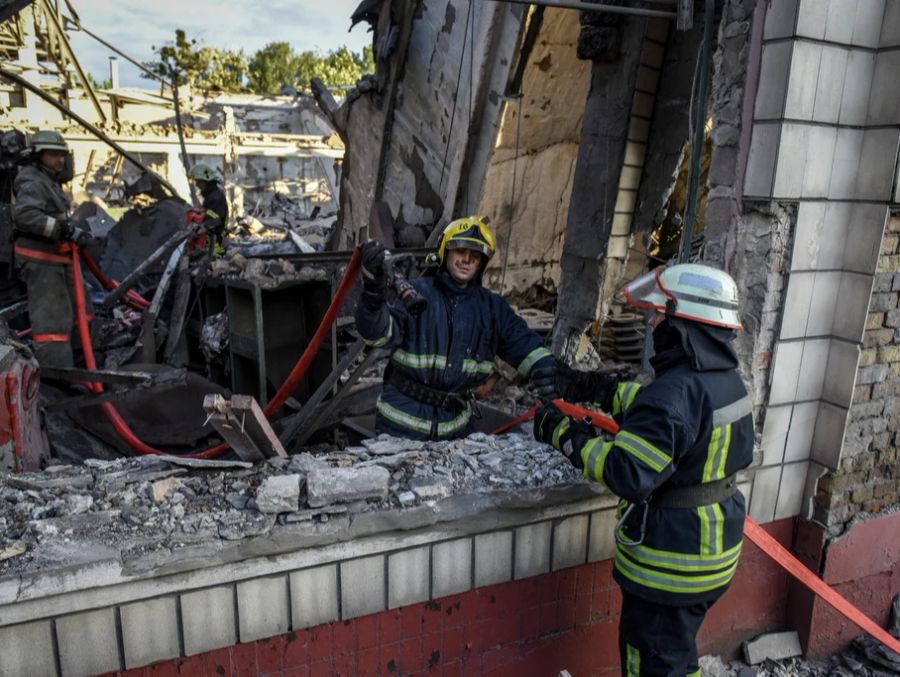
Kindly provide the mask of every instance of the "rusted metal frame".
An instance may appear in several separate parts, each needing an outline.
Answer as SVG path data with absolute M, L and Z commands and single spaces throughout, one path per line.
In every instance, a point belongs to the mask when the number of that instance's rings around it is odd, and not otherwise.
M 98 98 L 69 42 L 56 10 L 49 4 L 48 0 L 39 0 L 41 5 L 48 20 L 48 24 L 57 37 L 59 44 L 69 61 L 74 67 L 88 96 L 97 112 L 100 119 L 103 123 L 107 122 L 107 116 L 100 103 Z
M 0 66 L 0 76 L 10 81 L 36 95 L 79 124 L 137 167 L 150 175 L 169 191 L 172 196 L 180 198 L 176 189 L 166 180 L 157 173 L 147 167 L 139 160 L 101 130 L 41 89 L 16 73 L 11 72 Z
M 622 6 L 598 4 L 573 0 L 496 0 L 502 2 L 568 9 L 573 9 L 582 11 L 626 15 L 668 19 L 677 19 L 676 12 Z M 663 4 L 671 4 L 669 1 Z
M 171 254 L 173 250 L 190 237 L 191 231 L 187 230 L 178 232 L 161 245 L 133 271 L 126 276 L 113 290 L 108 293 L 102 303 L 105 308 L 112 308 L 118 300 L 154 265 L 166 256 Z
M 310 422 L 317 408 L 337 383 L 341 375 L 349 368 L 352 363 L 361 353 L 366 345 L 360 338 L 350 346 L 346 354 L 328 376 L 305 402 L 302 409 L 284 419 L 282 432 L 280 438 L 285 447 L 289 446 L 293 438 L 299 433 L 305 433 L 304 427 Z
M 298 434 L 294 443 L 298 446 L 304 444 L 315 431 L 321 428 L 323 423 L 329 419 L 345 398 L 349 395 L 352 388 L 362 375 L 383 352 L 378 349 L 373 349 L 349 376 L 347 380 L 329 401 L 325 403 L 315 411 L 316 426 L 309 426 Z M 291 444 L 291 440 L 282 436 L 286 449 Z

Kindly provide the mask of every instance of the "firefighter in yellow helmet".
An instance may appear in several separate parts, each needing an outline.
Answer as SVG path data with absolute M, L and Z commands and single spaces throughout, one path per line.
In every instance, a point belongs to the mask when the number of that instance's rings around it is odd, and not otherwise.
M 222 244 L 229 219 L 229 209 L 225 193 L 219 182 L 219 176 L 211 166 L 203 162 L 199 162 L 190 169 L 189 178 L 194 181 L 202 196 L 202 210 L 203 226 L 210 240 L 210 251 L 215 251 L 218 246 Z
M 363 292 L 356 310 L 357 330 L 369 345 L 387 348 L 392 352 L 377 406 L 376 431 L 416 439 L 450 439 L 464 436 L 472 432 L 473 390 L 489 376 L 496 356 L 516 367 L 523 376 L 530 376 L 540 394 L 548 398 L 555 395 L 555 361 L 536 333 L 531 331 L 503 298 L 481 286 L 483 271 L 495 252 L 495 241 L 486 218 L 474 216 L 454 220 L 445 228 L 436 251 L 437 274 L 414 279 L 411 284 L 428 303 L 424 311 L 414 316 L 399 300 L 389 305 L 387 299 L 390 277 L 383 245 L 370 241 L 363 246 Z
M 621 428 L 616 435 L 599 434 L 588 425 L 571 419 L 550 403 L 537 410 L 534 436 L 560 450 L 587 478 L 604 484 L 621 499 L 615 538 L 617 543 L 614 576 L 624 593 L 619 638 L 623 675 L 632 676 L 700 675 L 695 638 L 709 608 L 725 592 L 737 568 L 742 545 L 745 499 L 736 486 L 736 473 L 752 462 L 754 433 L 752 403 L 740 375 L 732 342 L 740 326 L 737 286 L 729 274 L 706 265 L 680 264 L 654 270 L 625 287 L 626 301 L 633 306 L 656 311 L 652 319 L 655 381 L 647 385 L 607 378 L 602 374 L 561 370 L 559 387 L 564 399 L 597 402 L 617 418 Z

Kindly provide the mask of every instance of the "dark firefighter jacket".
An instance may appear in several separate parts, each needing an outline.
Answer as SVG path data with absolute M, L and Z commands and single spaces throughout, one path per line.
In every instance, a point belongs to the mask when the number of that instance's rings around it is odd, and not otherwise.
M 740 492 L 719 503 L 691 508 L 662 508 L 653 505 L 652 496 L 662 488 L 692 486 L 726 478 L 752 463 L 754 437 L 751 401 L 733 360 L 713 360 L 712 366 L 697 370 L 697 361 L 679 345 L 654 358 L 655 381 L 643 387 L 634 382 L 621 382 L 608 402 L 600 403 L 620 421 L 619 433 L 591 438 L 580 448 L 585 477 L 601 482 L 624 501 L 620 502 L 619 515 L 629 503 L 637 504 L 619 534 L 630 541 L 638 540 L 646 509 L 643 543 L 629 546 L 617 542 L 614 576 L 625 591 L 659 604 L 685 605 L 714 600 L 725 591 L 735 572 L 741 550 L 746 501 Z M 566 418 L 558 427 L 569 425 Z
M 427 309 L 418 316 L 411 316 L 399 299 L 390 306 L 359 303 L 356 312 L 357 330 L 369 345 L 384 347 L 392 351 L 389 367 L 433 389 L 462 393 L 482 383 L 492 371 L 494 357 L 498 356 L 527 376 L 535 365 L 544 360 L 552 360 L 552 354 L 541 346 L 541 340 L 512 309 L 502 297 L 475 283 L 460 288 L 445 272 L 412 280 L 413 287 L 428 301 Z M 423 403 L 404 394 L 387 381 L 378 400 L 376 426 L 379 431 L 415 439 L 445 439 L 465 436 L 471 431 L 472 407 L 468 402 L 463 409 L 447 409 Z
M 67 217 L 69 202 L 60 185 L 47 170 L 32 163 L 21 168 L 17 174 L 14 182 L 15 202 L 12 208 L 12 215 L 16 233 L 16 246 L 47 252 L 55 252 L 62 236 L 59 220 Z
M 214 235 L 221 236 L 228 224 L 229 210 L 226 197 L 224 191 L 220 185 L 214 181 L 207 182 L 205 190 L 202 195 L 203 200 L 204 224 L 205 229 Z

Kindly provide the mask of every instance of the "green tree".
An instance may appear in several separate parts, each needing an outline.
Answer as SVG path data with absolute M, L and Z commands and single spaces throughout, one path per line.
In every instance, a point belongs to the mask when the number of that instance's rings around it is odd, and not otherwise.
M 249 61 L 248 74 L 248 83 L 251 90 L 258 93 L 279 93 L 284 85 L 296 87 L 299 83 L 299 74 L 303 65 L 300 59 L 288 42 L 276 41 L 268 44 L 253 55 Z
M 322 56 L 312 51 L 295 52 L 287 42 L 272 42 L 254 54 L 249 63 L 249 85 L 251 90 L 258 93 L 279 94 L 285 85 L 308 91 L 312 77 L 317 77 L 338 91 L 354 84 L 363 74 L 374 72 L 374 61 L 371 47 L 365 47 L 360 55 L 343 46 Z
M 242 50 L 225 50 L 214 47 L 198 45 L 197 39 L 187 39 L 184 29 L 176 29 L 174 42 L 158 48 L 153 48 L 158 57 L 156 61 L 146 64 L 150 69 L 169 81 L 176 77 L 180 86 L 189 84 L 195 88 L 203 90 L 243 91 L 248 68 L 246 57 Z

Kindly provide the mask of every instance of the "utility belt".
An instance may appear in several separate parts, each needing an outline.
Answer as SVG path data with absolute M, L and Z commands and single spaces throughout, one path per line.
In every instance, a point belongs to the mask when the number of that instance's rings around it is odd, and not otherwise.
M 723 479 L 696 485 L 684 486 L 665 486 L 656 492 L 646 503 L 636 504 L 629 504 L 619 519 L 615 529 L 615 538 L 619 544 L 627 546 L 636 546 L 643 542 L 646 532 L 648 508 L 651 505 L 657 508 L 694 508 L 719 503 L 732 497 L 737 491 L 737 476 L 734 474 Z M 641 509 L 640 527 L 636 538 L 630 538 L 624 535 L 624 530 L 629 518 L 635 509 Z
M 393 368 L 389 363 L 385 371 L 384 382 L 391 385 L 405 395 L 422 403 L 457 412 L 471 406 L 474 414 L 478 413 L 473 392 L 469 390 L 458 392 L 446 391 L 430 387 L 416 380 L 409 377 Z

